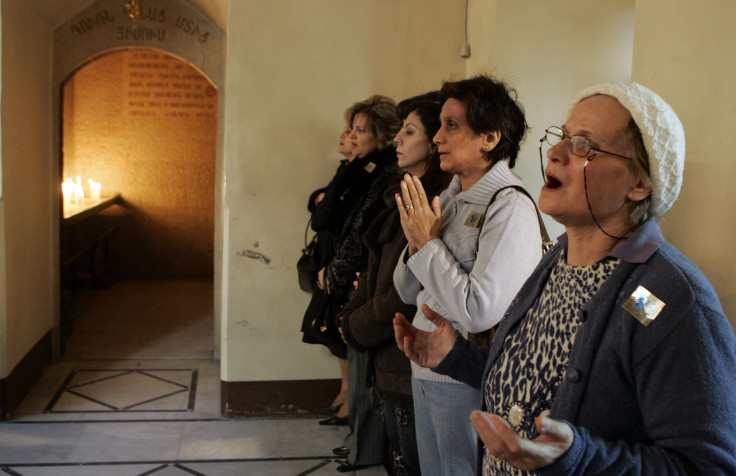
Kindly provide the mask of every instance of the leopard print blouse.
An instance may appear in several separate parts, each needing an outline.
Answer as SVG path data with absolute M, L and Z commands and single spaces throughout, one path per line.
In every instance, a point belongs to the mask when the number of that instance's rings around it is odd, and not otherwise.
M 547 414 L 552 405 L 557 390 L 563 379 L 577 331 L 581 323 L 581 311 L 584 304 L 595 294 L 621 261 L 615 258 L 606 258 L 591 266 L 571 266 L 566 263 L 566 253 L 563 252 L 541 293 L 518 326 L 505 339 L 501 356 L 490 370 L 485 386 L 485 401 L 488 411 L 503 416 L 522 437 L 533 438 L 538 435 L 534 422 L 537 416 Z M 529 473 L 512 468 L 504 461 L 494 462 L 486 450 L 483 457 L 483 475 L 524 475 Z

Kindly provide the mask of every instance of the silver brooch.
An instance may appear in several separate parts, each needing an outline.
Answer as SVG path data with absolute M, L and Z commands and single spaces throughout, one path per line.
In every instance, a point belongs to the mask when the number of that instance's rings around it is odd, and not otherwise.
M 638 286 L 625 302 L 622 307 L 645 326 L 650 325 L 659 314 L 666 304 L 651 293 L 651 292 L 642 286 Z

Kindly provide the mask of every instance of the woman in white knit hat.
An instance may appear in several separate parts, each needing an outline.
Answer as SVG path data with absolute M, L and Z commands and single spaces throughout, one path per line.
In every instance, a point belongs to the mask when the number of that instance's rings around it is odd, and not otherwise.
M 562 127 L 549 127 L 540 143 L 553 146 L 547 151 L 546 180 L 540 196 L 540 209 L 565 226 L 566 232 L 529 278 L 509 308 L 489 352 L 460 337 L 446 320 L 425 307 L 425 315 L 439 327 L 434 333 L 420 332 L 399 315 L 394 321 L 398 344 L 414 362 L 482 389 L 482 410 L 470 414 L 483 446 L 476 469 L 478 474 L 736 474 L 736 339 L 713 288 L 699 269 L 664 239 L 655 219 L 669 209 L 679 193 L 685 156 L 684 130 L 674 111 L 657 94 L 633 82 L 611 82 L 588 88 L 573 98 Z

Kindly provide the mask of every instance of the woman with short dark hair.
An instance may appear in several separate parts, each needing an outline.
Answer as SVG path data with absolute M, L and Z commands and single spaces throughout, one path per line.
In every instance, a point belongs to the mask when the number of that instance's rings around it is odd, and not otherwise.
M 406 177 L 395 199 L 408 244 L 394 272 L 394 282 L 403 301 L 419 306 L 428 305 L 450 319 L 460 334 L 484 333 L 500 321 L 511 300 L 541 258 L 541 241 L 535 203 L 516 189 L 522 181 L 511 171 L 527 128 L 523 112 L 512 91 L 502 82 L 487 76 L 477 76 L 467 80 L 444 83 L 441 92 L 443 103 L 440 115 L 441 125 L 433 140 L 438 150 L 442 170 L 455 174 L 453 180 L 440 197 L 428 197 L 418 178 Z M 479 391 L 456 380 L 412 363 L 412 381 L 418 445 L 422 472 L 425 476 L 469 474 L 474 470 L 476 455 L 474 444 L 477 435 L 466 416 L 478 405 Z M 433 323 L 417 311 L 413 324 L 426 332 L 434 329 Z

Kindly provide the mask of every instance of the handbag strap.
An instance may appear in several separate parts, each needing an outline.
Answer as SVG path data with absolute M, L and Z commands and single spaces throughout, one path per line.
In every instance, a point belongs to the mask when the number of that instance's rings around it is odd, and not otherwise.
M 499 189 L 494 193 L 480 218 L 479 229 L 476 244 L 476 254 L 479 247 L 479 242 L 483 226 L 484 226 L 486 214 L 500 192 L 507 189 L 512 188 L 528 197 L 534 205 L 538 220 L 542 242 L 542 250 L 544 255 L 551 249 L 554 244 L 550 239 L 547 231 L 542 219 L 537 203 L 523 187 L 518 185 L 509 185 Z
M 312 219 L 310 218 L 306 226 L 305 232 L 304 235 L 304 243 L 305 249 L 309 249 L 309 245 L 307 239 Z M 317 233 L 315 233 L 315 234 L 311 241 L 314 241 L 317 235 Z

